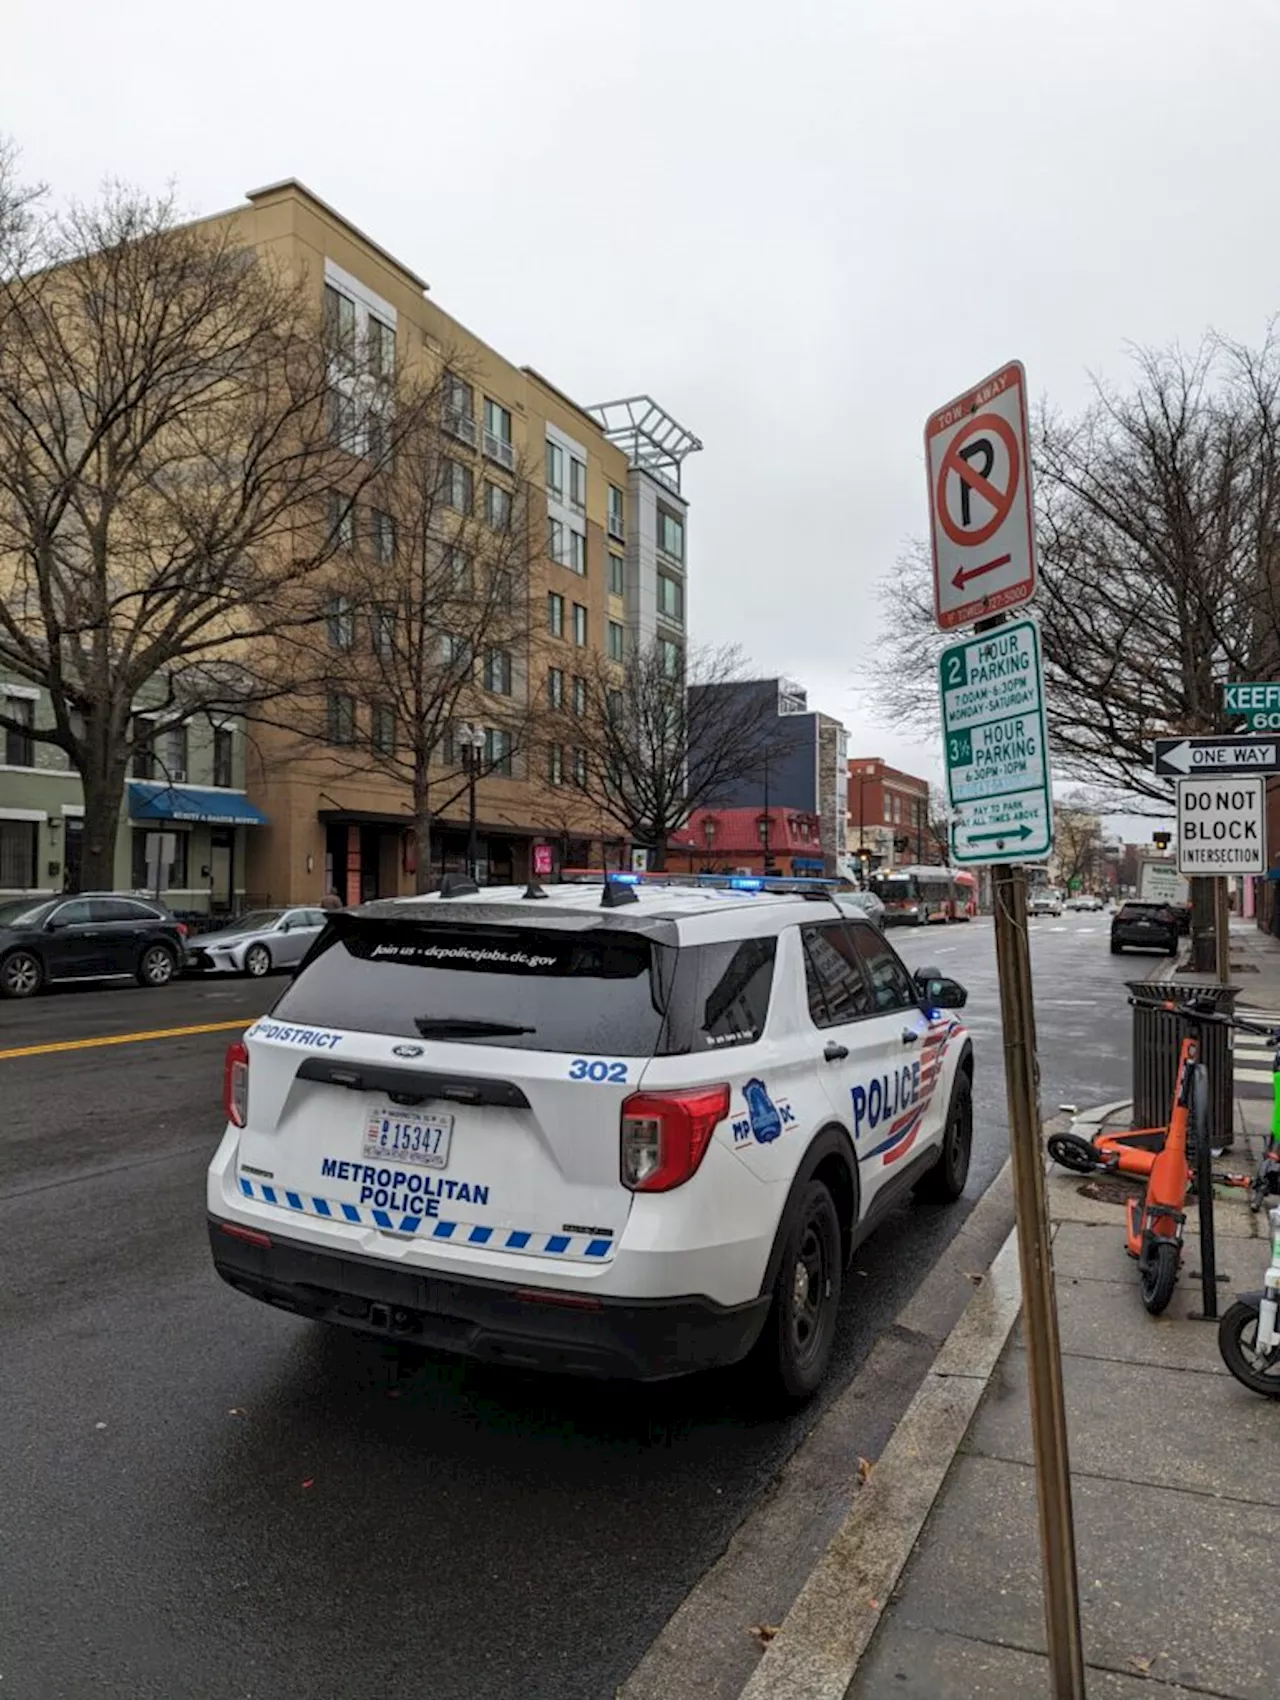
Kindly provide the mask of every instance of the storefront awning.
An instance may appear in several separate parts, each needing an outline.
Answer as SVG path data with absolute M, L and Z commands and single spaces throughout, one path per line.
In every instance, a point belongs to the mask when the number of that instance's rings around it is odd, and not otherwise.
M 166 821 L 231 825 L 268 825 L 268 816 L 243 794 L 210 788 L 137 781 L 129 781 L 129 816 L 136 821 Z

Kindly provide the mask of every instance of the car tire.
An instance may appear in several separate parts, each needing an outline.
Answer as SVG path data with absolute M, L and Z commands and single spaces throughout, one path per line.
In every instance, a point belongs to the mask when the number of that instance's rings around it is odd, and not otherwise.
M 1110 950 L 1111 954 L 1121 954 L 1124 946 L 1113 938 L 1110 943 Z
M 144 987 L 157 988 L 167 985 L 172 981 L 177 970 L 177 960 L 172 948 L 163 944 L 152 944 L 143 950 L 136 972 L 136 980 Z
M 785 1242 L 767 1322 L 760 1341 L 761 1356 L 771 1382 L 789 1401 L 808 1399 L 821 1384 L 829 1364 L 842 1288 L 842 1239 L 837 1211 L 830 1191 L 821 1180 L 810 1180 L 800 1197 Z
M 953 1089 L 941 1148 L 934 1163 L 916 1185 L 917 1197 L 928 1202 L 945 1203 L 953 1202 L 962 1196 L 967 1181 L 971 1159 L 973 1127 L 972 1098 L 972 1084 L 968 1073 L 963 1069 L 958 1073 Z
M 269 948 L 262 943 L 256 943 L 247 949 L 244 959 L 244 971 L 250 978 L 260 978 L 270 974 L 272 967 L 272 960 Z
M 16 999 L 30 997 L 40 989 L 44 979 L 43 965 L 38 957 L 31 951 L 20 949 L 13 951 L 0 962 L 0 995 Z

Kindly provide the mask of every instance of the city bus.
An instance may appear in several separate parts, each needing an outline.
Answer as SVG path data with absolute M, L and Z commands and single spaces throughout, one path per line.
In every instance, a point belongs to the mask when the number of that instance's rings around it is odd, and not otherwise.
M 936 866 L 911 866 L 871 875 L 870 888 L 884 904 L 884 924 L 900 923 L 920 925 L 936 921 L 948 922 L 961 912 L 969 894 L 960 895 L 955 874 L 950 868 Z
M 978 884 L 976 875 L 966 870 L 952 870 L 956 889 L 954 912 L 954 919 L 969 920 L 976 918 L 979 912 L 978 903 Z

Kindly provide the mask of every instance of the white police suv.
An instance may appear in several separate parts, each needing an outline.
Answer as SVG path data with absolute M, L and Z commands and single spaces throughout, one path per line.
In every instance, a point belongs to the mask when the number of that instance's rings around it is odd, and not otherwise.
M 207 1176 L 211 1243 L 217 1271 L 238 1290 L 304 1316 L 504 1363 L 653 1380 L 757 1354 L 790 1395 L 811 1393 L 827 1368 L 844 1272 L 857 1245 L 909 1187 L 932 1200 L 956 1199 L 966 1183 L 972 1134 L 972 1043 L 947 1008 L 964 1004 L 964 990 L 930 969 L 913 977 L 873 925 L 840 911 L 823 890 L 780 892 L 757 880 L 681 884 L 610 879 L 605 883 L 483 890 L 453 879 L 438 896 L 378 902 L 335 915 L 273 1010 L 229 1048 L 224 1079 L 228 1127 Z

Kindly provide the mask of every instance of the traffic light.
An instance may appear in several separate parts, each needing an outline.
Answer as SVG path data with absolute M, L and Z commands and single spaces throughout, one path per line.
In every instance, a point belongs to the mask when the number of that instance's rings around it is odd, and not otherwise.
M 910 846 L 910 837 L 907 835 L 895 835 L 893 842 L 895 851 L 900 854 L 907 852 Z
M 1157 849 L 1164 851 L 1168 849 L 1172 836 L 1171 832 L 1166 830 L 1153 831 L 1152 840 Z

